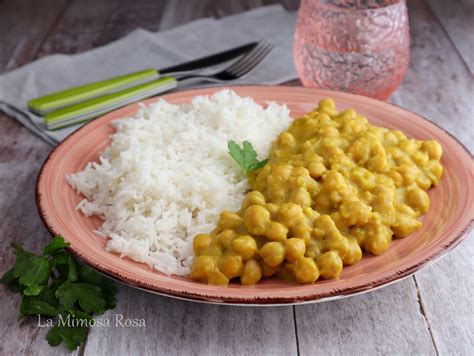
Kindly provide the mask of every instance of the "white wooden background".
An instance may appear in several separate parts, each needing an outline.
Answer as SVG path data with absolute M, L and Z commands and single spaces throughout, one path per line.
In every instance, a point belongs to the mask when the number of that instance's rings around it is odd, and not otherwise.
M 122 328 L 92 328 L 86 342 L 76 353 L 81 355 L 168 354 L 190 354 L 358 355 L 377 354 L 474 355 L 474 317 L 472 297 L 474 290 L 474 240 L 471 236 L 453 252 L 428 268 L 400 282 L 370 293 L 332 302 L 292 307 L 251 308 L 207 305 L 175 300 L 150 294 L 124 286 L 119 286 L 118 308 L 105 316 L 113 320 L 113 313 L 121 313 L 127 318 L 146 319 L 146 329 Z M 204 16 L 223 16 L 272 2 L 281 2 L 291 10 L 297 9 L 297 1 L 270 1 L 248 0 L 226 1 L 164 1 L 142 0 L 131 2 L 80 0 L 0 0 L 0 72 L 12 69 L 37 58 L 54 52 L 73 53 L 107 43 L 138 27 L 161 30 Z M 411 62 L 409 71 L 402 85 L 392 97 L 392 102 L 430 118 L 453 134 L 472 151 L 474 147 L 473 75 L 474 71 L 474 1 L 408 0 L 411 31 Z M 14 261 L 8 244 L 14 240 L 23 242 L 28 248 L 38 249 L 49 237 L 38 216 L 34 201 L 34 182 L 39 169 L 51 147 L 6 116 L 0 114 L 0 273 L 4 273 Z M 0 355 L 23 354 L 55 355 L 66 353 L 64 348 L 50 348 L 44 338 L 46 330 L 37 327 L 35 321 L 16 322 L 19 297 L 10 294 L 0 287 Z

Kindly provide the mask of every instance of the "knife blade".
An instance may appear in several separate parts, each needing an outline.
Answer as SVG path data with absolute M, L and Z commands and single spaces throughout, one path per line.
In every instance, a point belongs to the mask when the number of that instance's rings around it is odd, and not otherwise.
M 259 42 L 252 42 L 250 43 L 221 52 L 211 55 L 203 57 L 180 64 L 164 68 L 165 69 L 158 70 L 161 75 L 167 75 L 171 73 L 178 72 L 195 70 L 209 67 L 226 62 L 252 50 Z

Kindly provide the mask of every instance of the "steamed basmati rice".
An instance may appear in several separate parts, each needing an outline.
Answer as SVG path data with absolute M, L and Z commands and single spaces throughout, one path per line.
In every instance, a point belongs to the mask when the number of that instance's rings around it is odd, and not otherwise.
M 242 98 L 227 89 L 208 97 L 204 96 L 195 97 L 191 104 L 173 105 L 163 100 L 141 108 L 136 116 L 115 120 L 112 124 L 116 131 L 111 137 L 111 144 L 96 162 L 89 163 L 83 171 L 67 176 L 68 183 L 78 192 L 86 196 L 76 207 L 87 216 L 98 215 L 105 221 L 96 234 L 108 239 L 106 250 L 146 263 L 167 274 L 185 275 L 189 273 L 193 258 L 192 241 L 195 234 L 210 232 L 217 221 L 221 210 L 238 210 L 248 188 L 247 181 L 240 169 L 227 152 L 227 141 L 233 140 L 239 143 L 245 140 L 250 141 L 262 160 L 267 157 L 271 143 L 290 123 L 289 110 L 285 107 L 270 102 L 265 109 L 250 98 Z

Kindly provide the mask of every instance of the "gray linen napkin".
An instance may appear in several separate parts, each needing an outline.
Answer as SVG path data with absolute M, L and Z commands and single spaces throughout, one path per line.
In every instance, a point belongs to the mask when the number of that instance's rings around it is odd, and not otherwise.
M 276 84 L 296 78 L 292 57 L 293 36 L 296 14 L 285 11 L 279 4 L 261 8 L 221 19 L 206 18 L 167 31 L 155 33 L 140 29 L 135 30 L 123 38 L 101 47 L 75 55 L 51 55 L 0 76 L 0 110 L 18 121 L 48 142 L 55 145 L 80 126 L 72 127 L 56 131 L 47 131 L 41 118 L 29 112 L 26 105 L 28 100 L 51 92 L 86 83 L 96 81 L 146 68 L 161 68 L 176 64 L 240 45 L 254 40 L 267 39 L 276 46 L 269 56 L 248 76 L 232 83 L 239 84 Z

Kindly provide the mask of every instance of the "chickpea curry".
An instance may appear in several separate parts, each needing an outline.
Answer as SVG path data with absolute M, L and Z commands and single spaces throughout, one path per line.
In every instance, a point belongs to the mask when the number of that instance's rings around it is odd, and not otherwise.
M 345 266 L 349 266 L 361 260 L 363 251 L 379 256 L 386 250 L 393 238 L 404 238 L 423 226 L 418 218 L 428 211 L 430 203 L 426 190 L 439 183 L 443 170 L 440 162 L 442 147 L 435 141 L 421 141 L 408 138 L 401 132 L 371 125 L 365 117 L 350 109 L 339 113 L 331 99 L 323 99 L 315 110 L 298 119 L 272 143 L 268 163 L 262 168 L 248 174 L 251 190 L 246 196 L 240 212 L 223 211 L 216 228 L 209 234 L 196 235 L 193 242 L 195 258 L 190 277 L 195 280 L 216 285 L 227 285 L 230 280 L 237 279 L 244 285 L 256 284 L 263 278 L 275 276 L 281 279 L 311 284 L 320 278 L 327 279 L 337 278 Z

